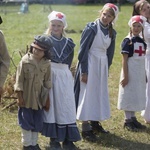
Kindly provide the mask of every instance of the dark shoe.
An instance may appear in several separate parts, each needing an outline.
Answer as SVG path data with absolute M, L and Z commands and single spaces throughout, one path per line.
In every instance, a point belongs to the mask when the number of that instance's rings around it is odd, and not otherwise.
M 88 131 L 83 131 L 81 132 L 82 136 L 83 139 L 88 141 L 91 142 L 96 142 L 97 141 L 97 137 L 96 136 L 93 132 L 92 130 Z
M 124 129 L 125 127 L 128 131 L 132 131 L 136 132 L 137 130 L 137 129 L 134 124 L 133 122 L 125 122 L 124 125 Z
M 104 129 L 101 124 L 97 121 L 91 121 L 92 130 L 97 133 L 100 133 L 98 132 L 106 134 L 110 133 L 110 132 Z
M 38 144 L 34 146 L 32 146 L 33 148 L 33 150 L 41 150 L 41 149 Z
M 58 142 L 52 139 L 51 138 L 50 145 L 51 148 L 61 149 L 61 144 Z
M 136 117 L 132 117 L 132 122 L 133 120 L 134 126 L 138 129 L 146 129 L 146 126 L 141 124 L 141 123 L 137 121 Z
M 23 146 L 22 150 L 33 150 L 33 147 L 31 146 Z
M 63 149 L 66 150 L 78 150 L 78 149 L 72 141 L 65 140 L 62 144 L 63 145 Z

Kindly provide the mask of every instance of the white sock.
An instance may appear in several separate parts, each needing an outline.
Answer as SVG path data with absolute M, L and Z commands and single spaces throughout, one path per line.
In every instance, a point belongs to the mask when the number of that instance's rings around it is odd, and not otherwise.
M 32 145 L 32 132 L 27 130 L 22 129 L 22 135 L 21 133 L 23 146 L 28 146 Z
M 37 145 L 38 137 L 38 132 L 32 132 L 32 146 L 33 146 Z

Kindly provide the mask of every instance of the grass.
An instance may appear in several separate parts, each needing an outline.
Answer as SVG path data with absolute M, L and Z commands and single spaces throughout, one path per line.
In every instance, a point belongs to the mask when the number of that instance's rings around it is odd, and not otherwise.
M 117 104 L 118 87 L 121 65 L 120 44 L 123 38 L 128 34 L 129 28 L 127 24 L 132 12 L 132 5 L 123 5 L 119 14 L 118 19 L 115 26 L 116 32 L 117 30 L 116 49 L 114 59 L 109 74 L 109 87 L 111 110 L 111 117 L 109 120 L 102 122 L 102 125 L 112 133 L 108 135 L 99 134 L 99 141 L 93 144 L 81 141 L 76 143 L 81 149 L 88 150 L 142 150 L 150 150 L 150 127 L 147 125 L 148 128 L 144 131 L 139 132 L 135 133 L 130 132 L 123 129 L 123 124 L 124 114 L 116 108 Z M 26 51 L 26 45 L 31 45 L 29 44 L 33 41 L 33 37 L 38 34 L 42 34 L 46 30 L 48 26 L 48 21 L 47 17 L 50 11 L 50 9 L 48 5 L 43 6 L 43 5 L 34 4 L 29 6 L 29 13 L 25 14 L 18 14 L 20 6 L 0 6 L 0 13 L 3 19 L 4 23 L 0 25 L 0 29 L 3 30 L 9 51 L 16 65 L 19 63 L 20 57 L 18 51 Z M 50 5 L 53 10 L 61 11 L 65 13 L 67 17 L 68 25 L 68 31 L 74 30 L 76 33 L 68 33 L 68 36 L 72 38 L 76 44 L 75 51 L 75 56 L 73 64 L 76 64 L 79 47 L 81 32 L 86 24 L 88 22 L 93 21 L 97 18 L 98 14 L 98 10 L 102 9 L 102 5 L 98 4 L 99 5 Z M 0 112 L 0 150 L 21 150 L 21 132 L 17 122 L 17 106 L 15 105 L 10 108 Z M 43 149 L 49 143 L 49 139 L 39 135 L 39 143 Z M 0 106 L 0 111 L 5 106 L 14 100 L 3 99 L 2 103 Z M 139 120 L 143 123 L 145 123 L 140 115 L 140 111 L 137 114 Z M 10 74 L 14 71 L 14 67 L 11 63 Z M 5 10 L 9 13 L 4 14 Z M 80 130 L 80 123 L 79 128 Z

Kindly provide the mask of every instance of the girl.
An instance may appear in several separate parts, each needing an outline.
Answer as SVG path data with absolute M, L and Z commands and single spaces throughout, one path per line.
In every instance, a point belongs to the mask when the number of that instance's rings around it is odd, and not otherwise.
M 59 148 L 61 148 L 60 142 L 64 142 L 62 144 L 64 149 L 72 150 L 76 149 L 76 147 L 73 142 L 80 140 L 80 136 L 76 123 L 76 118 L 75 103 L 73 87 L 73 77 L 70 68 L 73 59 L 74 53 L 74 49 L 75 45 L 72 40 L 71 38 L 66 38 L 65 35 L 64 31 L 67 26 L 66 18 L 64 14 L 61 12 L 54 11 L 50 13 L 48 17 L 49 21 L 49 27 L 46 33 L 52 41 L 53 43 L 53 49 L 51 49 L 51 58 L 52 64 L 51 62 L 52 72 L 52 87 L 50 91 L 51 100 L 51 104 L 50 109 L 48 112 L 44 111 L 44 126 L 42 132 L 43 136 L 50 137 L 50 147 Z
M 51 88 L 50 64 L 49 57 L 50 53 L 49 53 L 52 46 L 51 42 L 49 38 L 45 36 L 36 36 L 34 41 L 31 45 L 30 50 L 30 52 L 25 55 L 20 62 L 18 68 L 17 67 L 16 82 L 14 88 L 17 93 L 18 97 L 18 101 L 19 109 L 18 113 L 19 125 L 21 126 L 22 132 L 22 136 L 23 150 L 40 150 L 40 148 L 38 144 L 37 145 L 38 138 L 38 134 L 42 129 L 43 123 L 42 114 L 42 110 L 43 106 L 46 111 L 50 110 L 49 109 L 49 105 L 48 91 L 47 94 L 47 101 L 40 99 L 42 87 L 43 88 L 47 89 Z
M 116 19 L 118 14 L 118 7 L 115 5 L 110 3 L 106 3 L 100 12 L 100 17 L 91 23 L 88 23 L 83 32 L 81 38 L 80 45 L 80 49 L 78 57 L 79 62 L 75 78 L 75 93 L 77 109 L 77 119 L 82 121 L 82 136 L 84 140 L 91 141 L 96 141 L 96 136 L 93 131 L 104 133 L 108 133 L 108 131 L 104 130 L 99 122 L 110 118 L 110 111 L 108 91 L 108 68 L 111 65 L 114 53 L 115 47 L 115 43 L 116 33 L 112 26 Z
M 141 15 L 147 18 L 147 21 L 145 22 L 144 31 L 144 35 L 145 41 L 147 45 L 147 48 L 145 58 L 146 58 L 145 63 L 147 79 L 146 92 L 146 105 L 145 110 L 143 110 L 141 114 L 143 117 L 146 123 L 150 123 L 150 91 L 149 93 L 150 89 L 150 3 L 149 5 L 148 1 L 142 0 L 140 1 L 139 1 L 134 4 L 133 13 L 134 14 Z
M 135 112 L 143 110 L 145 107 L 145 103 L 146 99 L 145 95 L 146 85 L 145 62 L 145 55 L 146 45 L 143 38 L 141 37 L 140 36 L 141 31 L 143 36 L 143 30 L 146 19 L 145 17 L 139 15 L 135 15 L 130 19 L 128 24 L 130 28 L 130 33 L 123 41 L 121 45 L 122 51 L 122 68 L 119 87 L 118 105 L 118 109 L 123 110 L 124 110 L 125 114 L 125 118 L 124 127 L 131 131 L 137 131 L 137 129 L 142 129 L 146 127 L 139 122 L 138 122 L 135 115 Z

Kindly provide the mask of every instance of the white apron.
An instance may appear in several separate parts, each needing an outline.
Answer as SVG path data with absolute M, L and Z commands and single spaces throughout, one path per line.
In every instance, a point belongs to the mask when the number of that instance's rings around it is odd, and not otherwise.
M 128 76 L 129 80 L 128 84 L 124 87 L 123 87 L 119 84 L 118 104 L 117 108 L 123 110 L 128 111 L 139 111 L 144 110 L 145 106 L 146 98 L 146 82 L 145 65 L 145 57 L 144 55 L 140 56 L 138 56 L 139 54 L 134 52 L 133 57 L 128 58 Z M 136 48 L 134 44 L 135 49 L 139 49 L 137 48 L 141 46 L 143 50 L 144 49 L 143 44 L 139 43 Z M 123 71 L 121 71 L 120 82 L 123 78 Z
M 147 46 L 148 50 L 146 52 L 146 57 L 145 61 L 146 59 L 145 65 L 147 78 L 146 93 L 146 103 L 145 110 L 142 111 L 141 116 L 144 116 L 142 117 L 146 120 L 144 121 L 150 122 L 150 43 L 147 44 L 148 48 Z
M 144 37 L 147 45 L 146 58 L 146 62 L 145 66 L 146 70 L 147 80 L 146 95 L 146 106 L 144 111 L 142 111 L 141 115 L 142 115 L 145 120 L 145 121 L 150 122 L 150 25 L 147 21 L 145 24 L 144 31 Z
M 91 120 L 96 121 L 100 121 L 108 119 L 110 116 L 110 110 L 108 92 L 108 59 L 106 53 L 106 51 L 109 46 L 111 42 L 111 38 L 109 38 L 109 35 L 104 35 L 100 29 L 100 25 L 97 25 L 98 32 L 97 33 L 95 37 L 92 45 L 89 51 L 88 58 L 88 80 L 87 84 L 80 82 L 80 90 L 79 101 L 77 111 L 77 119 L 79 120 L 86 121 Z
M 46 123 L 51 123 L 64 124 L 68 124 L 75 123 L 76 121 L 76 111 L 74 94 L 73 87 L 73 77 L 71 72 L 68 67 L 68 65 L 64 64 L 55 63 L 51 63 L 52 81 L 52 87 L 49 93 L 50 97 L 50 108 L 48 112 L 44 111 L 44 116 L 43 116 L 45 124 Z

